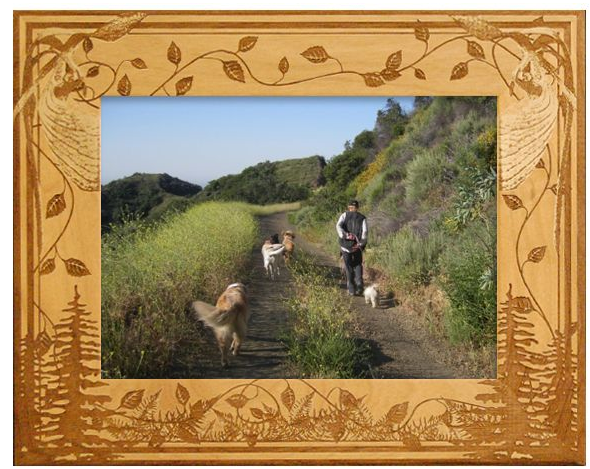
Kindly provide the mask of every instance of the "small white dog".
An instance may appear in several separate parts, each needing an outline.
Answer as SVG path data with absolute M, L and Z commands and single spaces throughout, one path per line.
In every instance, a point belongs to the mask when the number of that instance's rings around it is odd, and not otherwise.
M 279 258 L 285 249 L 285 246 L 282 244 L 273 244 L 270 239 L 266 239 L 264 243 L 261 250 L 263 257 L 264 267 L 268 276 L 273 280 L 280 275 L 280 263 Z
M 378 284 L 373 284 L 365 288 L 364 293 L 365 303 L 367 304 L 371 303 L 371 304 L 373 308 L 377 308 L 379 301 Z

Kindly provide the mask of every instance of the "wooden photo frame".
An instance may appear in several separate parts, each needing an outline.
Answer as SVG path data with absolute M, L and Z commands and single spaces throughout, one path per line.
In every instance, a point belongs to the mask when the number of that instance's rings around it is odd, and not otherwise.
M 585 13 L 577 11 L 529 12 L 376 12 L 352 11 L 330 12 L 216 12 L 24 11 L 14 13 L 14 383 L 14 447 L 16 464 L 247 464 L 548 463 L 583 464 L 585 460 L 585 243 L 585 81 Z M 309 96 L 492 95 L 498 97 L 498 379 L 465 380 L 100 380 L 100 97 L 110 95 L 137 96 L 157 95 L 169 81 L 168 92 L 178 95 L 253 96 Z M 78 99 L 86 77 L 100 69 L 102 79 L 91 98 Z M 198 61 L 218 50 L 221 60 Z M 401 50 L 401 60 L 388 64 L 388 57 Z

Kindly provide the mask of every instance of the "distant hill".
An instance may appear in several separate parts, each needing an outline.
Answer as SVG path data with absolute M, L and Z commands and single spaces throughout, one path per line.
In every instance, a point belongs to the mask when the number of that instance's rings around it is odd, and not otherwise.
M 244 169 L 240 174 L 225 176 L 210 182 L 199 195 L 198 199 L 211 200 L 239 200 L 257 204 L 265 204 L 279 202 L 290 202 L 305 199 L 311 194 L 312 190 L 324 184 L 325 180 L 323 172 L 326 163 L 323 157 L 317 156 L 273 162 L 266 161 Z
M 276 175 L 279 180 L 289 184 L 299 184 L 315 188 L 322 186 L 325 182 L 325 178 L 323 174 L 323 168 L 327 165 L 325 160 L 322 156 L 317 155 L 306 158 L 290 159 L 271 163 L 276 166 Z
M 171 209 L 182 210 L 195 202 L 195 196 L 202 190 L 201 186 L 184 181 L 166 174 L 136 173 L 130 176 L 116 180 L 102 186 L 101 195 L 101 219 L 102 231 L 108 231 L 108 226 L 112 223 L 119 223 L 126 215 L 137 215 L 148 220 L 155 220 L 159 218 L 167 211 Z

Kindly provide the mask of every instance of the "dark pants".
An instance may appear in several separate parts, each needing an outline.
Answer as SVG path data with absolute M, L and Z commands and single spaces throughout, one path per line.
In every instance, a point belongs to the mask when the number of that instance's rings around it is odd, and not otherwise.
M 342 254 L 345 267 L 348 291 L 353 294 L 356 292 L 362 292 L 363 288 L 362 252 L 360 249 L 350 253 L 342 251 Z

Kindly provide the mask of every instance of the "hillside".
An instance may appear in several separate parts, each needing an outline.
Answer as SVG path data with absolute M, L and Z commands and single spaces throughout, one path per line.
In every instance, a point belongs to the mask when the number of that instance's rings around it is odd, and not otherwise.
M 101 220 L 102 232 L 107 231 L 110 224 L 119 223 L 126 217 L 133 216 L 138 216 L 149 221 L 156 220 L 162 216 L 165 212 L 172 209 L 179 210 L 185 209 L 195 201 L 195 196 L 202 190 L 201 186 L 184 181 L 166 174 L 136 173 L 130 176 L 116 180 L 102 186 L 101 191 Z
M 208 183 L 198 198 L 202 200 L 223 200 L 227 201 L 238 200 L 256 204 L 265 204 L 281 202 L 291 202 L 306 199 L 310 195 L 312 190 L 324 184 L 325 179 L 323 173 L 325 162 L 324 158 L 320 156 L 313 156 L 308 158 L 294 159 L 275 162 L 266 161 L 247 168 L 237 175 L 228 175 Z
M 496 330 L 496 171 L 496 102 L 494 98 L 478 97 L 416 97 L 414 110 L 406 115 L 395 101 L 389 100 L 385 109 L 378 112 L 374 129 L 363 132 L 346 144 L 344 152 L 329 160 L 324 170 L 326 182 L 292 218 L 300 229 L 329 248 L 330 252 L 339 253 L 333 224 L 351 198 L 358 199 L 371 227 L 365 265 L 376 269 L 384 276 L 383 280 L 407 308 L 420 312 L 431 329 L 446 337 L 453 343 L 471 345 L 477 349 L 494 349 Z
M 325 179 L 323 175 L 323 169 L 326 164 L 325 159 L 319 155 L 311 156 L 312 157 L 285 160 L 272 163 L 276 168 L 276 175 L 279 180 L 288 184 L 301 185 L 308 186 L 314 188 L 321 186 L 325 183 Z

